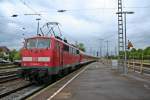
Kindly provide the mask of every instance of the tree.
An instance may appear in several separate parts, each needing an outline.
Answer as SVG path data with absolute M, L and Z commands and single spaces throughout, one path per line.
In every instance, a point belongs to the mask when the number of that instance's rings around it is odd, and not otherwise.
M 0 58 L 6 60 L 8 60 L 9 57 L 4 54 L 4 52 L 0 51 Z
M 150 59 L 150 47 L 146 47 L 148 48 L 145 48 L 143 52 L 144 54 L 144 58 L 146 59 Z
M 17 60 L 19 60 L 21 58 L 20 55 L 19 50 L 18 52 L 15 48 L 14 50 L 10 51 L 9 59 L 12 61 Z
M 133 48 L 132 47 L 131 52 L 136 52 L 136 50 L 137 49 Z
M 134 59 L 132 58 L 137 59 L 150 59 L 150 47 L 146 47 L 145 49 L 139 49 L 133 48 L 129 51 L 127 51 L 127 58 L 130 59 Z M 120 55 L 124 55 L 124 52 L 123 51 L 119 53 Z M 123 56 L 123 57 L 124 57 L 125 56 Z
M 75 45 L 81 50 L 85 52 L 85 47 L 83 43 L 76 43 Z
M 4 56 L 4 55 L 1 51 L 0 53 L 0 58 L 3 58 Z
M 18 52 L 16 52 L 14 56 L 14 60 L 20 60 L 21 59 L 19 50 Z
M 142 49 L 138 49 L 136 55 L 137 53 L 137 59 L 142 59 L 143 51 Z

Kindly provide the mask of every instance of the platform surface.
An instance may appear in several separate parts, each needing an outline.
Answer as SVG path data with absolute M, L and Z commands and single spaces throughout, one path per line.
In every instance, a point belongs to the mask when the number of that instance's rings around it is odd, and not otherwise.
M 52 100 L 150 100 L 150 83 L 148 82 L 140 81 L 130 77 L 121 75 L 115 71 L 110 68 L 112 67 L 109 67 L 98 62 L 94 62 L 96 63 L 89 64 L 87 69 L 76 78 L 70 83 L 54 97 L 53 98 Z M 41 94 L 38 96 L 33 99 L 39 100 L 37 99 L 40 98 L 40 95 L 42 96 L 42 94 Z M 51 91 L 51 89 L 48 90 Z

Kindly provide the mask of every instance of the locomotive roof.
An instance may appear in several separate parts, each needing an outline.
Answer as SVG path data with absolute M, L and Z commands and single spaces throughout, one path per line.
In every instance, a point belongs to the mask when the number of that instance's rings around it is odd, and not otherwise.
M 75 48 L 79 50 L 79 48 L 78 48 L 74 45 L 67 42 L 67 43 L 62 40 L 55 37 L 51 37 L 55 39 L 55 40 L 59 40 L 58 41 L 63 43 L 64 44 L 69 45 L 71 47 Z
M 81 54 L 89 56 L 91 55 L 88 55 L 84 52 L 82 51 L 74 45 L 67 42 L 67 43 L 60 39 L 55 37 L 56 36 L 49 36 L 51 37 L 45 36 L 34 36 L 36 37 L 27 38 L 28 41 L 28 39 L 32 39 L 39 38 L 48 39 L 52 38 L 60 42 L 62 42 L 62 43 L 67 45 L 73 48 L 75 48 L 80 51 Z

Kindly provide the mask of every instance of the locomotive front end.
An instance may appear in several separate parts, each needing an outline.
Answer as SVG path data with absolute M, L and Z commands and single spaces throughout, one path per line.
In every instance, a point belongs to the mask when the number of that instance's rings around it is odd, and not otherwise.
M 36 37 L 27 39 L 26 38 L 24 47 L 21 51 L 22 61 L 21 63 L 22 67 L 21 72 L 21 76 L 26 79 L 32 81 L 41 81 L 45 78 L 49 78 L 48 77 L 50 73 L 49 70 L 53 64 L 53 55 L 52 42 L 51 38 L 45 37 L 40 37 L 42 36 L 38 37 Z

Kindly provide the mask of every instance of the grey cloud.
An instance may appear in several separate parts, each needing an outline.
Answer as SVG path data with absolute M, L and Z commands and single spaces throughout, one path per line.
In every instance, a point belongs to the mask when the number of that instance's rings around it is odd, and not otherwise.
M 75 9 L 85 9 L 90 2 L 94 3 L 96 1 L 91 1 L 87 3 L 87 2 L 79 0 L 73 0 L 69 1 L 65 0 L 51 0 L 47 1 L 39 0 L 22 0 L 29 4 L 32 8 L 40 12 L 40 11 L 46 11 L 46 14 L 42 16 L 49 20 L 50 21 L 59 21 L 62 25 L 62 29 L 64 32 L 65 37 L 72 42 L 78 41 L 81 42 L 85 43 L 86 47 L 89 48 L 90 46 L 94 48 L 98 49 L 99 45 L 99 42 L 95 39 L 101 38 L 105 38 L 105 40 L 109 40 L 116 43 L 111 43 L 111 50 L 113 50 L 117 42 L 117 17 L 115 14 L 116 9 L 104 11 L 103 13 L 100 9 L 100 11 L 75 11 Z M 21 0 L 0 0 L 0 4 L 8 2 L 12 4 L 13 4 L 16 11 L 19 15 L 19 17 L 14 19 L 10 19 L 9 17 L 6 17 L 6 12 L 1 9 L 0 10 L 0 16 L 5 16 L 5 18 L 0 18 L 1 22 L 0 23 L 0 39 L 3 43 L 3 45 L 7 45 L 12 47 L 10 48 L 19 48 L 22 46 L 21 41 L 23 38 L 22 34 L 25 34 L 26 37 L 29 37 L 35 35 L 36 31 L 37 24 L 36 20 L 37 16 L 25 16 L 22 14 L 27 13 L 33 13 L 30 8 L 28 8 L 19 1 Z M 136 14 L 127 16 L 127 28 L 128 38 L 131 39 L 138 48 L 149 45 L 150 41 L 149 40 L 149 36 L 150 28 L 149 30 L 150 21 L 150 17 L 149 9 L 143 9 L 127 8 L 126 10 L 136 11 L 135 12 L 135 13 Z M 150 1 L 146 0 L 142 2 L 139 0 L 138 1 L 132 0 L 125 0 L 126 5 L 124 6 L 147 6 L 150 2 Z M 59 14 L 55 11 L 58 9 L 72 9 L 72 11 L 61 14 Z M 8 23 L 12 23 L 11 22 L 15 23 L 16 27 L 9 26 Z M 44 24 L 46 22 L 44 18 L 42 18 L 40 25 Z M 9 41 L 14 35 L 14 38 L 11 46 Z M 76 26 L 77 23 L 83 24 L 80 27 Z M 69 23 L 67 19 L 69 15 L 71 18 Z M 22 26 L 26 28 L 26 30 L 21 30 Z M 141 41 L 143 40 L 145 42 L 135 42 L 137 41 Z M 104 5 L 102 5 L 98 8 L 100 8 Z M 117 3 L 116 5 L 113 7 L 116 7 Z M 40 13 L 44 14 L 44 12 Z M 64 17 L 60 17 L 60 16 L 64 16 Z M 19 44 L 20 41 L 20 46 Z

